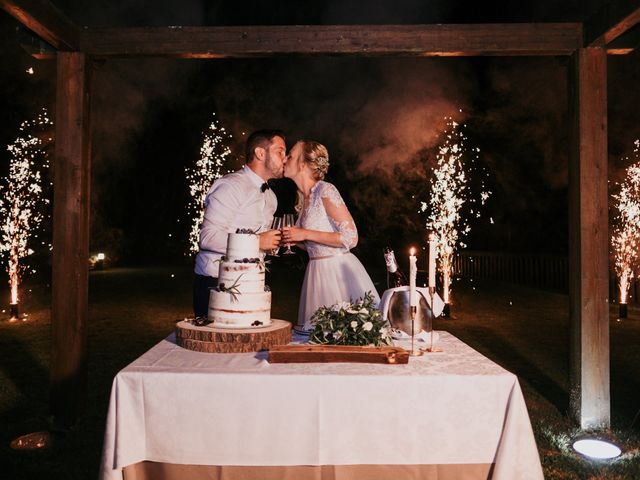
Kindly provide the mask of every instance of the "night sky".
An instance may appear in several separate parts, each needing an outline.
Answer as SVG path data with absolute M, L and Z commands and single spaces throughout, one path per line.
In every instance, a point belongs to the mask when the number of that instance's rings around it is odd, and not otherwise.
M 125 262 L 180 260 L 187 236 L 185 166 L 195 161 L 212 112 L 234 137 L 232 148 L 237 157 L 231 169 L 241 166 L 243 133 L 259 128 L 282 128 L 290 145 L 298 138 L 316 139 L 328 147 L 332 164 L 328 179 L 340 188 L 357 222 L 362 255 L 379 252 L 385 244 L 402 249 L 423 238 L 425 217 L 418 212 L 420 201 L 427 198 L 429 175 L 448 115 L 464 124 L 469 146 L 481 148 L 476 173 L 488 172 L 487 185 L 493 193 L 480 218 L 472 223 L 469 249 L 567 254 L 567 202 L 568 122 L 567 78 L 569 58 L 563 57 L 404 58 L 322 57 L 280 57 L 267 59 L 196 60 L 134 59 L 96 63 L 94 73 L 93 124 L 92 249 L 115 249 Z M 231 7 L 238 2 L 175 1 L 163 2 L 82 2 L 74 0 L 53 2 L 79 25 L 102 26 L 345 23 L 445 23 L 523 21 L 581 21 L 594 11 L 600 2 L 561 2 L 563 6 L 550 7 L 554 2 L 483 2 L 481 11 L 477 2 L 357 2 L 351 1 L 311 2 L 302 9 L 299 2 L 242 2 L 243 10 Z M 55 63 L 33 60 L 19 44 L 29 40 L 29 35 L 16 30 L 17 22 L 0 11 L 0 104 L 2 111 L 0 142 L 7 144 L 15 137 L 20 121 L 31 117 L 40 106 L 54 107 Z M 640 89 L 640 53 L 609 58 L 610 179 L 616 180 L 640 133 Z M 9 155 L 2 150 L 0 160 L 4 166 Z M 30 65 L 37 71 L 32 76 L 24 72 Z

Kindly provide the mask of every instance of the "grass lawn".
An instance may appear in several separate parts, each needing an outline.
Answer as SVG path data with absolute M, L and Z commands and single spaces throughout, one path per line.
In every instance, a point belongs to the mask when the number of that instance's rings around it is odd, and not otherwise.
M 112 381 L 117 372 L 171 332 L 175 322 L 190 314 L 192 274 L 189 264 L 171 267 L 139 268 L 117 268 L 91 273 L 89 334 L 89 392 L 86 412 L 76 427 L 50 449 L 36 452 L 22 452 L 9 449 L 10 441 L 20 435 L 48 428 L 48 370 L 50 350 L 50 295 L 48 286 L 35 283 L 23 285 L 21 311 L 29 314 L 26 322 L 0 323 L 0 479 L 95 479 L 98 473 L 105 420 Z M 612 430 L 602 434 L 618 440 L 625 452 L 622 458 L 614 462 L 590 463 L 571 453 L 569 439 L 579 431 L 566 415 L 568 407 L 569 345 L 568 296 L 511 285 L 460 281 L 454 287 L 453 319 L 438 319 L 435 328 L 447 330 L 519 377 L 535 431 L 546 479 L 640 479 L 640 419 L 629 429 L 640 405 L 640 311 L 631 307 L 628 321 L 617 322 L 613 306 L 611 312 L 611 370 Z M 297 313 L 297 300 L 303 274 L 302 266 L 294 256 L 274 262 L 268 282 L 274 294 L 273 316 L 294 321 Z

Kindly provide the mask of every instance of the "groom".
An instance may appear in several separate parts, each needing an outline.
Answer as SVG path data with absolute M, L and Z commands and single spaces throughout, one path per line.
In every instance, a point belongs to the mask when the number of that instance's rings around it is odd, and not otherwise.
M 242 169 L 224 176 L 214 182 L 205 199 L 205 212 L 200 232 L 199 251 L 196 257 L 193 297 L 194 316 L 199 317 L 206 317 L 208 312 L 209 289 L 217 286 L 219 258 L 225 254 L 228 233 L 233 233 L 239 228 L 248 228 L 259 232 L 260 250 L 265 251 L 273 250 L 279 245 L 281 237 L 280 230 L 270 230 L 272 218 L 277 207 L 277 200 L 267 181 L 274 178 L 281 178 L 286 160 L 286 147 L 284 134 L 278 130 L 259 130 L 250 135 L 246 143 L 246 163 Z

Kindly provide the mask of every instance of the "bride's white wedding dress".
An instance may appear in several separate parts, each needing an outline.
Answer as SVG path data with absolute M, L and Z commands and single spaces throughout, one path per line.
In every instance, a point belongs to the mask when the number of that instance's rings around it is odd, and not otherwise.
M 328 306 L 345 301 L 354 300 L 364 296 L 365 292 L 371 292 L 376 303 L 379 303 L 379 296 L 372 281 L 362 264 L 349 250 L 357 245 L 358 238 L 356 226 L 340 194 L 334 185 L 324 181 L 318 181 L 311 190 L 309 199 L 304 206 L 297 223 L 301 227 L 306 229 L 339 233 L 343 245 L 337 248 L 310 241 L 304 241 L 305 247 L 309 255 L 309 263 L 306 270 L 300 298 L 297 330 L 311 331 L 313 327 L 310 321 L 312 315 L 320 306 Z

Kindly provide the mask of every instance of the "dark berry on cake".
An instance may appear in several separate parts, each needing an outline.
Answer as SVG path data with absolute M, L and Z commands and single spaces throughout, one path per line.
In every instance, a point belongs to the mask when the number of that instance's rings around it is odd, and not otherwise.
M 255 235 L 256 232 L 254 230 L 247 228 L 239 228 L 235 230 L 237 234 L 250 234 Z

